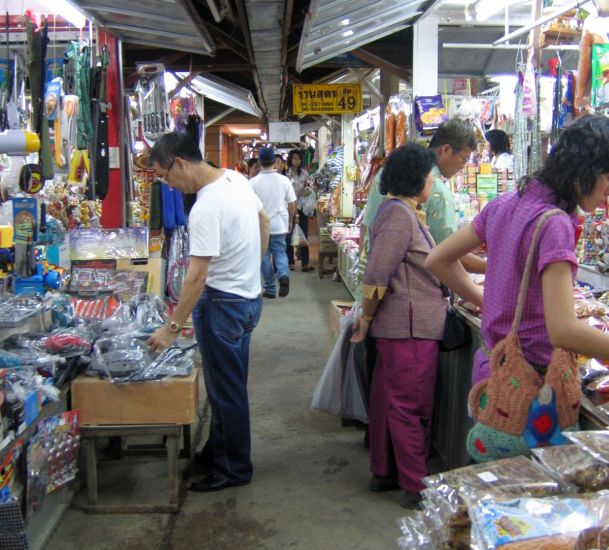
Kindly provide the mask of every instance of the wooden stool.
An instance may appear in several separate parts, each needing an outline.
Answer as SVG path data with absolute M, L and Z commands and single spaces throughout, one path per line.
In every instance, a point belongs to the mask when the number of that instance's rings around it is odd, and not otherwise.
M 89 512 L 104 513 L 176 513 L 179 507 L 178 502 L 179 485 L 178 474 L 178 443 L 181 426 L 174 424 L 143 424 L 141 425 L 119 425 L 81 426 L 80 431 L 81 440 L 84 448 L 86 463 L 87 504 L 85 510 Z M 128 437 L 131 436 L 163 436 L 166 441 L 166 451 L 168 470 L 168 504 L 136 504 L 102 505 L 98 504 L 97 461 L 95 441 L 99 437 Z

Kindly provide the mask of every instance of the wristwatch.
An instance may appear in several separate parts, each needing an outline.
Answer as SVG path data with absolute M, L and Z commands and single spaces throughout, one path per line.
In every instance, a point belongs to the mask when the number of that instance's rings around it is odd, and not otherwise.
M 175 321 L 171 321 L 168 326 L 170 332 L 175 333 L 179 333 L 182 328 L 183 327 L 176 322 Z

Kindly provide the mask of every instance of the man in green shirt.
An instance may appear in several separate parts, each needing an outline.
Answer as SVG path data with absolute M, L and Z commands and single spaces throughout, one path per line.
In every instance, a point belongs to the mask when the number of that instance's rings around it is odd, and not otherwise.
M 465 166 L 472 152 L 476 147 L 476 138 L 474 130 L 471 124 L 459 119 L 451 119 L 438 128 L 430 141 L 429 148 L 435 151 L 437 163 L 433 170 L 433 184 L 431 196 L 423 206 L 426 213 L 427 225 L 434 240 L 437 245 L 457 230 L 453 194 L 444 180 L 451 178 Z M 460 260 L 467 271 L 475 273 L 484 273 L 486 262 L 473 254 L 469 254 Z

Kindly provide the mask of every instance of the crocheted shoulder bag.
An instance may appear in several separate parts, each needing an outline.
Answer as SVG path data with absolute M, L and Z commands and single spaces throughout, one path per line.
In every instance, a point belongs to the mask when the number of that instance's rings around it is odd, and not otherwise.
M 477 383 L 470 392 L 468 405 L 475 424 L 468 434 L 467 443 L 468 452 L 476 461 L 481 462 L 512 456 L 530 454 L 530 448 L 568 443 L 561 432 L 565 430 L 577 429 L 581 397 L 581 386 L 579 372 L 573 353 L 555 348 L 545 376 L 540 375 L 523 356 L 518 335 L 536 251 L 543 226 L 550 217 L 565 213 L 558 208 L 545 212 L 539 219 L 531 242 L 519 291 L 518 300 L 510 333 L 495 345 L 490 354 L 491 376 Z

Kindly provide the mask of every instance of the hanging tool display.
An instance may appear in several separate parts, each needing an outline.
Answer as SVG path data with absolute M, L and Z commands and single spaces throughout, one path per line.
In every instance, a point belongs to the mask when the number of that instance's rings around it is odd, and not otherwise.
M 43 103 L 45 88 L 45 63 L 48 40 L 48 28 L 46 20 L 39 31 L 31 19 L 27 18 L 25 22 L 28 46 L 28 57 L 27 61 L 32 103 L 33 119 L 33 128 L 40 137 L 40 146 L 39 163 L 43 181 L 54 178 L 53 160 L 51 154 L 50 139 L 47 116 Z
M 108 193 L 109 171 L 108 126 L 106 95 L 106 77 L 108 61 L 107 47 L 104 45 L 102 49 L 101 65 L 94 70 L 93 86 L 94 96 L 92 100 L 93 110 L 93 122 L 94 134 L 92 142 L 93 159 L 90 189 L 94 190 L 96 197 L 103 200 Z
M 136 89 L 139 97 L 139 109 L 142 122 L 143 133 L 146 139 L 153 142 L 170 129 L 167 94 L 164 81 L 165 70 L 163 64 L 141 64 L 137 66 L 137 71 L 140 78 Z

